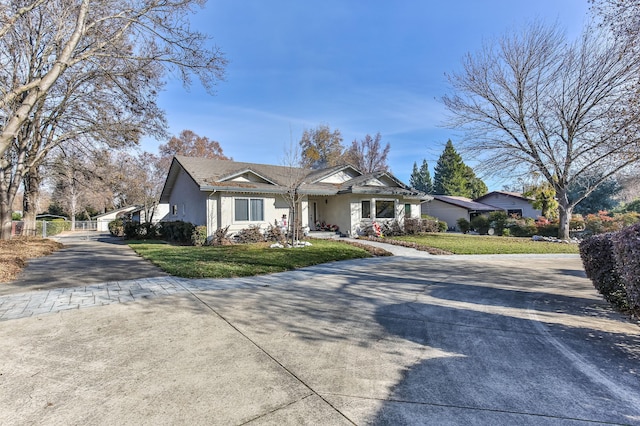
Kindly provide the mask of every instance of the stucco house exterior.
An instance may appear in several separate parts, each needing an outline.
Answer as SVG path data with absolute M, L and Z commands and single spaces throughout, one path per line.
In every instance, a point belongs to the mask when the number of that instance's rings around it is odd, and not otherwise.
M 402 223 L 405 217 L 419 218 L 421 213 L 420 204 L 433 198 L 407 186 L 388 172 L 376 172 L 365 175 L 348 164 L 317 170 L 181 156 L 176 156 L 173 160 L 159 201 L 169 206 L 163 221 L 181 220 L 198 225 L 207 225 L 207 235 L 213 235 L 216 230 L 228 226 L 232 234 L 255 224 L 263 228 L 289 218 L 289 205 L 287 194 L 294 189 L 298 195 L 297 214 L 302 227 L 307 227 L 312 231 L 319 230 L 319 224 L 329 224 L 337 226 L 342 234 L 357 235 L 369 224 L 374 221 L 380 222 L 396 220 Z

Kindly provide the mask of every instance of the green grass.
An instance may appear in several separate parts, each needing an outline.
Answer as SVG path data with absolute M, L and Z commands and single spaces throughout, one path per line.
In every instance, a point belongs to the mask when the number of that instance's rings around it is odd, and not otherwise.
M 429 234 L 396 237 L 392 239 L 412 242 L 421 245 L 441 249 L 456 254 L 535 254 L 558 253 L 569 253 L 574 254 L 579 252 L 577 244 L 572 244 L 541 242 L 532 241 L 530 238 L 524 238 L 489 236 L 468 235 L 464 234 L 442 233 L 433 233 Z
M 311 246 L 301 248 L 285 249 L 270 249 L 268 243 L 260 244 L 241 244 L 237 245 L 212 247 L 176 246 L 156 241 L 128 241 L 129 246 L 139 254 L 153 263 L 169 274 L 176 276 L 190 278 L 223 278 L 251 276 L 279 272 L 333 261 L 371 257 L 367 251 L 341 242 L 324 240 L 313 240 Z

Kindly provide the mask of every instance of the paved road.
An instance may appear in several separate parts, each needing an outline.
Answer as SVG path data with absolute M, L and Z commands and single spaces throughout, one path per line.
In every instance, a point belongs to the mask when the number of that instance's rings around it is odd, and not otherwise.
M 124 292 L 102 306 L 80 303 L 72 309 L 0 321 L 0 424 L 497 424 L 640 424 L 640 327 L 608 309 L 583 274 L 578 256 L 552 256 L 498 256 L 396 257 L 346 261 L 261 277 L 225 280 L 189 280 L 161 277 L 117 283 Z M 87 287 L 95 294 L 103 291 L 99 284 Z

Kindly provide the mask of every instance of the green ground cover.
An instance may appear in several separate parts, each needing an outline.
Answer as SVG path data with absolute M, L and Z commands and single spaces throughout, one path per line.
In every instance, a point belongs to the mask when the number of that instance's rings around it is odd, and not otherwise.
M 363 249 L 336 241 L 322 240 L 313 240 L 311 246 L 291 249 L 273 249 L 269 247 L 270 243 L 242 244 L 227 246 L 177 246 L 157 241 L 128 241 L 129 246 L 139 254 L 170 274 L 176 276 L 190 278 L 226 278 L 258 275 L 285 271 L 313 265 L 342 260 L 371 257 L 370 253 Z
M 557 243 L 533 241 L 529 238 L 523 238 L 495 236 L 485 236 L 450 233 L 431 233 L 425 234 L 395 237 L 391 239 L 410 242 L 423 246 L 441 249 L 456 254 L 535 254 L 558 253 L 565 253 L 578 254 L 578 244 L 571 244 Z

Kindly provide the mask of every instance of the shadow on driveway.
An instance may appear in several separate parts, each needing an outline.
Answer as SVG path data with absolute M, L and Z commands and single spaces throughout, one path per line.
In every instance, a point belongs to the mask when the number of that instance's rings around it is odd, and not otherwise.
M 30 291 L 81 286 L 100 283 L 163 276 L 168 275 L 159 268 L 139 256 L 120 239 L 112 237 L 108 234 L 101 234 L 94 232 L 77 232 L 60 235 L 53 238 L 63 244 L 64 248 L 50 255 L 30 260 L 27 266 L 14 281 L 0 284 L 0 296 Z

